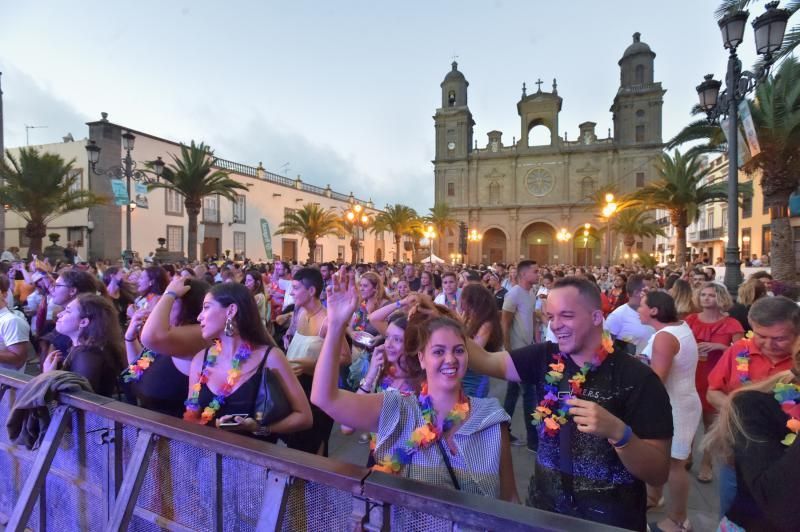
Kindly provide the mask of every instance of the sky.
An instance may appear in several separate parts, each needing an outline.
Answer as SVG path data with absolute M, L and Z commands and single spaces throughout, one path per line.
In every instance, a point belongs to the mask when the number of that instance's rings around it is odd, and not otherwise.
M 375 204 L 404 203 L 424 214 L 433 203 L 434 114 L 441 101 L 440 84 L 455 56 L 469 83 L 468 103 L 476 122 L 474 138 L 485 147 L 487 131 L 502 130 L 507 144 L 521 133 L 516 108 L 524 81 L 530 90 L 539 77 L 548 91 L 554 77 L 563 101 L 558 134 L 575 140 L 580 122 L 593 121 L 601 138 L 612 125 L 610 107 L 619 84 L 618 61 L 637 30 L 656 53 L 655 77 L 667 91 L 663 108 L 663 136 L 666 141 L 690 121 L 689 109 L 697 102 L 695 87 L 708 72 L 723 77 L 727 57 L 714 16 L 717 0 L 575 0 L 569 3 L 535 0 L 407 0 L 403 2 L 347 1 L 282 1 L 141 0 L 134 2 L 33 0 L 4 2 L 0 22 L 0 66 L 4 91 L 5 147 L 26 145 L 26 125 L 48 127 L 29 130 L 31 145 L 58 142 L 69 132 L 77 139 L 89 134 L 84 124 L 106 111 L 113 122 L 179 142 L 204 141 L 215 149 L 216 156 L 255 166 L 261 161 L 267 170 L 346 193 L 374 200 Z M 739 50 L 745 66 L 753 64 L 752 30 Z M 764 11 L 760 3 L 751 7 L 751 19 Z

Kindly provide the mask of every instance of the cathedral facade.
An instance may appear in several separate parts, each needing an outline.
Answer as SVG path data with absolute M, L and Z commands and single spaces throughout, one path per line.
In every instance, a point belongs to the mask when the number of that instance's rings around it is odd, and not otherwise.
M 662 110 L 664 90 L 654 79 L 654 53 L 637 32 L 619 62 L 620 85 L 610 108 L 613 118 L 613 133 L 597 134 L 595 122 L 581 122 L 579 137 L 573 141 L 559 135 L 559 113 L 563 105 L 555 78 L 549 92 L 542 90 L 542 82 L 529 92 L 524 85 L 517 109 L 520 120 L 520 131 L 510 144 L 505 144 L 502 131 L 489 131 L 483 146 L 473 135 L 475 122 L 468 105 L 468 82 L 455 63 L 441 84 L 441 106 L 435 113 L 435 201 L 448 204 L 455 218 L 483 237 L 478 242 L 468 242 L 465 263 L 515 262 L 529 257 L 541 264 L 567 264 L 589 265 L 605 263 L 606 251 L 603 224 L 588 198 L 599 188 L 613 183 L 620 193 L 631 192 L 656 178 L 655 164 L 662 151 Z M 443 235 L 447 248 L 440 248 L 446 259 L 459 251 L 459 238 L 456 232 L 452 235 Z M 555 238 L 562 228 L 575 236 L 566 243 Z

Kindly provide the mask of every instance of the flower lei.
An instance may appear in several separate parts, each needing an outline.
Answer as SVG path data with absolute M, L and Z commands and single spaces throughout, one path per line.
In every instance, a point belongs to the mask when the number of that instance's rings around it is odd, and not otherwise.
M 355 312 L 352 320 L 353 326 L 353 331 L 364 331 L 366 327 L 368 313 L 367 310 L 367 305 L 366 301 L 360 302 L 359 308 Z
M 427 382 L 424 382 L 418 400 L 422 413 L 424 424 L 413 431 L 410 437 L 404 445 L 398 445 L 394 450 L 392 455 L 386 455 L 382 461 L 373 466 L 373 470 L 393 474 L 399 473 L 405 465 L 409 464 L 414 453 L 422 449 L 428 448 L 433 444 L 446 432 L 466 418 L 470 410 L 470 405 L 468 399 L 461 390 L 458 401 L 447 415 L 440 431 L 437 427 L 434 410 L 431 399 L 428 393 Z
M 565 367 L 564 355 L 560 352 L 553 355 L 554 363 L 549 364 L 550 370 L 545 376 L 545 383 L 544 388 L 546 393 L 533 414 L 532 425 L 537 426 L 544 423 L 544 432 L 549 436 L 556 436 L 561 426 L 567 422 L 568 409 L 560 400 L 558 394 L 558 385 L 563 380 Z M 568 381 L 570 386 L 569 399 L 580 395 L 588 373 L 596 370 L 613 350 L 613 341 L 608 331 L 603 331 L 601 344 L 591 361 L 585 362 L 581 368 Z
M 787 421 L 786 426 L 790 431 L 781 442 L 784 445 L 789 446 L 793 444 L 797 438 L 798 433 L 800 433 L 800 385 L 789 383 L 777 383 L 773 391 L 774 396 L 780 405 L 782 409 L 791 418 Z
M 155 361 L 156 355 L 150 349 L 145 348 L 138 359 L 134 363 L 129 365 L 127 369 L 123 372 L 122 377 L 124 383 L 137 382 L 141 379 L 142 375 L 150 366 Z
M 202 386 L 208 382 L 211 370 L 215 365 L 222 348 L 220 340 L 216 339 L 212 348 L 210 349 L 197 383 L 193 384 L 191 396 L 184 402 L 186 409 L 183 416 L 184 420 L 206 424 L 211 421 L 232 391 L 241 376 L 241 364 L 248 359 L 252 351 L 251 346 L 246 342 L 242 342 L 234 355 L 230 368 L 227 373 L 226 383 L 223 388 L 200 413 L 199 397 Z
M 744 350 L 738 353 L 735 358 L 736 366 L 736 370 L 739 380 L 742 385 L 746 384 L 750 382 L 749 366 L 750 360 L 750 354 L 749 352 L 750 344 L 749 340 L 755 335 L 752 331 L 748 331 L 745 336 L 748 341 L 745 346 Z

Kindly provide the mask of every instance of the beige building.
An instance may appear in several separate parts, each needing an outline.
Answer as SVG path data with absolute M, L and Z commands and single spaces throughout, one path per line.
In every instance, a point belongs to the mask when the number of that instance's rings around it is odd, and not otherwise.
M 570 140 L 567 133 L 560 135 L 559 115 L 563 102 L 554 78 L 550 92 L 543 91 L 541 79 L 530 95 L 525 84 L 516 108 L 521 121 L 519 135 L 506 145 L 501 131 L 490 131 L 483 147 L 473 136 L 475 122 L 468 106 L 467 90 L 469 84 L 455 62 L 441 85 L 442 99 L 434 117 L 436 134 L 435 183 L 435 201 L 447 203 L 459 220 L 482 235 L 481 242 L 467 244 L 468 262 L 513 262 L 526 257 L 545 263 L 599 264 L 606 259 L 596 212 L 591 211 L 587 197 L 602 185 L 615 184 L 622 193 L 633 191 L 655 178 L 654 164 L 662 149 L 662 109 L 664 90 L 654 79 L 654 53 L 637 32 L 620 60 L 620 86 L 611 105 L 614 127 L 606 136 L 595 130 L 596 123 L 587 121 L 580 124 L 578 136 Z M 446 235 L 444 254 L 458 252 L 458 235 Z M 562 227 L 577 237 L 568 242 L 558 242 L 555 235 Z M 585 222 L 591 227 L 588 239 L 582 237 Z M 653 244 L 640 242 L 638 248 L 650 249 Z
M 377 214 L 372 202 L 304 182 L 299 176 L 293 179 L 266 171 L 260 163 L 257 167 L 220 159 L 219 168 L 230 172 L 231 177 L 250 186 L 249 191 L 241 195 L 236 203 L 214 196 L 205 198 L 199 220 L 198 257 L 221 255 L 230 249 L 230 256 L 241 255 L 259 261 L 272 258 L 305 262 L 308 255 L 308 243 L 298 235 L 274 235 L 286 213 L 307 203 L 313 203 L 342 212 L 356 202 L 360 203 L 371 216 Z M 70 241 L 75 243 L 81 257 L 95 259 L 119 259 L 125 247 L 126 207 L 109 204 L 66 214 L 49 223 L 47 232 L 61 234 L 60 246 Z M 165 189 L 154 189 L 135 199 L 139 204 L 132 213 L 132 249 L 143 257 L 158 247 L 157 238 L 166 238 L 168 251 L 186 254 L 188 223 L 182 197 Z M 125 155 L 120 137 L 127 130 L 136 136 L 132 157 L 140 168 L 159 157 L 171 164 L 173 155 L 180 155 L 180 143 L 110 122 L 104 112 L 102 120 L 89 123 L 89 137 L 101 147 L 98 170 L 118 166 Z M 74 170 L 79 178 L 77 186 L 113 198 L 109 176 L 90 172 L 85 148 L 87 139 L 56 144 L 36 146 L 42 152 L 57 153 L 67 160 L 75 159 Z M 365 261 L 394 260 L 394 246 L 392 233 L 376 234 L 367 232 L 359 236 L 359 258 Z M 318 241 L 316 259 L 322 261 L 351 260 L 350 235 L 324 237 Z M 20 246 L 22 255 L 27 253 L 28 242 L 24 235 L 24 220 L 11 211 L 6 214 L 5 240 L 7 246 Z M 263 231 L 265 221 L 273 256 L 268 258 Z M 46 238 L 42 245 L 50 245 Z

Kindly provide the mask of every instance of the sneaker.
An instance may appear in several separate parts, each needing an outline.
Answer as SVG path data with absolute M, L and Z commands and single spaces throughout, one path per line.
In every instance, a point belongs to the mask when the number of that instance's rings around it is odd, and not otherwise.
M 516 447 L 525 445 L 525 442 L 516 437 L 512 434 L 510 434 L 510 445 Z

